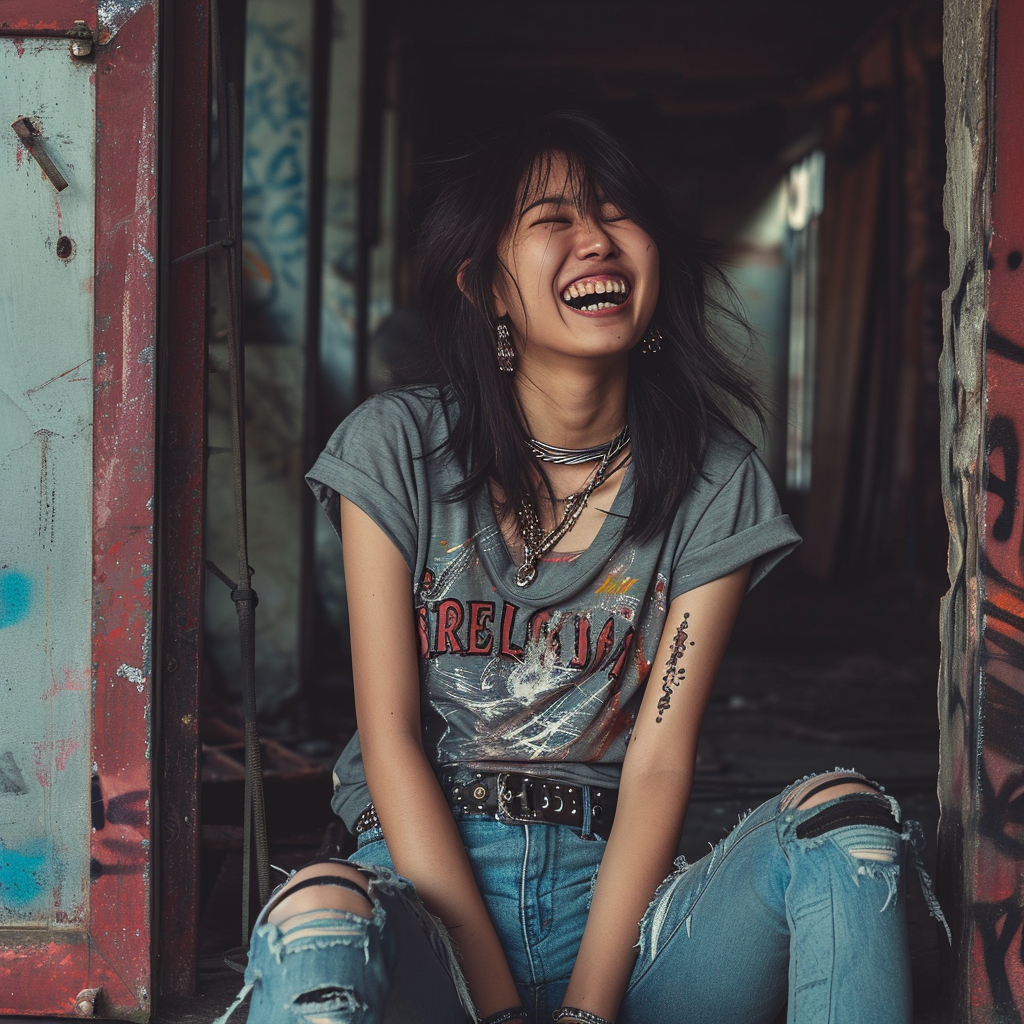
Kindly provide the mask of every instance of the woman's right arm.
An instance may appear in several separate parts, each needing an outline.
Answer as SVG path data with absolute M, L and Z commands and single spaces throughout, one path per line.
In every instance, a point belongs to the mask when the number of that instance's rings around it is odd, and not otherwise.
M 365 512 L 345 498 L 341 498 L 341 524 L 351 635 L 356 711 L 367 783 L 398 873 L 412 881 L 425 906 L 446 925 L 458 950 L 471 995 L 479 1013 L 485 1017 L 520 1003 L 502 948 L 477 887 L 453 817 L 422 746 L 418 652 L 411 573 L 397 547 Z

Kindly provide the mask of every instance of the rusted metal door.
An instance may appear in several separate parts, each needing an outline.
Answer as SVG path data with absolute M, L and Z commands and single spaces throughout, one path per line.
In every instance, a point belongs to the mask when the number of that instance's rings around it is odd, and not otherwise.
M 152 586 L 154 515 L 154 372 L 156 300 L 156 3 L 136 0 L 42 0 L 30 4 L 0 0 L 0 562 L 0 1014 L 97 1015 L 145 1020 L 151 1004 Z

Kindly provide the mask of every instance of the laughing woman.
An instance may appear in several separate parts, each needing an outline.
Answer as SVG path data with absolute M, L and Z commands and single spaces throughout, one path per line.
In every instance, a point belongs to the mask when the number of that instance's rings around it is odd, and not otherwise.
M 790 1022 L 906 1022 L 911 1018 L 902 867 L 909 843 L 895 803 L 857 773 L 837 771 L 803 780 L 749 814 L 713 852 L 692 867 L 675 859 L 692 786 L 699 727 L 741 598 L 798 540 L 751 443 L 732 425 L 737 409 L 758 410 L 750 384 L 713 336 L 707 266 L 683 241 L 659 192 L 601 126 L 582 115 L 560 113 L 454 163 L 426 225 L 422 250 L 422 309 L 440 383 L 381 394 L 342 423 L 308 477 L 342 539 L 350 610 L 358 733 L 338 763 L 335 808 L 359 838 L 352 860 L 319 862 L 296 872 L 265 909 L 255 929 L 245 991 L 253 990 L 249 1024 L 289 1021 L 436 1024 L 566 1021 L 581 1024 L 769 1023 L 788 1000 Z

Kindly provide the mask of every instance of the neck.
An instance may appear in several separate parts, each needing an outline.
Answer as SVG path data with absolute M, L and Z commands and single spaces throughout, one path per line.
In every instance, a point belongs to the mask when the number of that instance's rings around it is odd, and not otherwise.
M 516 373 L 516 385 L 530 435 L 543 443 L 566 448 L 584 448 L 604 443 L 614 438 L 622 428 L 626 418 L 627 375 L 624 366 L 617 366 L 613 372 L 599 372 L 569 368 L 546 371 L 542 379 L 522 373 Z

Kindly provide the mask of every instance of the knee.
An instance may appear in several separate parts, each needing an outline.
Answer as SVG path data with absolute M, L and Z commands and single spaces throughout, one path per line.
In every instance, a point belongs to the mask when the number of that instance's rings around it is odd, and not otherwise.
M 368 880 L 365 874 L 353 865 L 334 861 L 308 865 L 297 871 L 279 891 L 267 917 L 268 923 L 279 924 L 298 915 L 318 911 L 344 911 L 366 918 L 372 917 L 373 904 L 368 892 Z
M 796 829 L 797 838 L 813 838 L 849 826 L 878 826 L 900 835 L 901 829 L 895 804 L 873 783 L 855 772 L 836 771 L 805 780 L 788 793 L 783 802 L 783 809 L 804 812 Z M 865 859 L 892 860 L 894 856 L 886 846 L 886 851 L 868 851 Z M 818 813 L 806 814 L 819 808 Z

